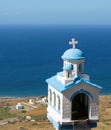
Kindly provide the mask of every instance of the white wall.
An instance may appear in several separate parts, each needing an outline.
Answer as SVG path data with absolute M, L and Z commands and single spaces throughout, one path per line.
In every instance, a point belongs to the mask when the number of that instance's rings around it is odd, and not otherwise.
M 76 92 L 82 89 L 83 89 L 89 92 L 93 97 L 93 99 L 92 99 L 87 95 L 89 98 L 89 112 L 88 116 L 89 114 L 89 119 L 92 121 L 97 121 L 99 118 L 98 112 L 99 100 L 98 101 L 99 96 L 98 98 L 99 92 L 98 92 L 99 90 L 98 89 L 88 85 L 84 83 L 82 83 L 78 84 L 78 85 L 71 88 L 67 90 L 62 93 L 59 92 L 51 86 L 49 85 L 48 84 L 48 89 L 49 89 L 53 92 L 51 93 L 55 92 L 57 97 L 58 95 L 60 96 L 61 104 L 60 111 L 58 111 L 58 105 L 57 107 L 58 102 L 56 99 L 56 107 L 53 106 L 54 102 L 53 104 L 53 99 L 52 101 L 52 105 L 48 104 L 48 113 L 55 121 L 60 122 L 70 122 L 71 120 L 71 113 L 72 111 L 71 106 L 72 104 L 70 100 L 71 96 Z M 48 99 L 49 101 L 49 98 Z
M 67 118 L 65 119 L 70 118 L 71 120 L 71 115 L 70 117 L 71 111 L 71 103 L 70 99 L 72 94 L 73 96 L 73 94 L 81 89 L 83 89 L 89 92 L 93 97 L 93 98 L 92 100 L 89 96 L 89 119 L 93 121 L 94 120 L 98 120 L 99 118 L 98 112 L 99 102 L 99 91 L 98 89 L 88 85 L 84 83 L 80 83 L 82 84 L 78 84 L 77 86 L 71 88 L 67 91 L 64 91 L 63 96 L 64 94 L 63 98 L 63 102 L 65 102 L 62 104 L 66 104 L 67 103 L 66 107 L 64 107 L 63 112 L 63 117 L 64 119 Z
M 48 91 L 50 89 L 52 92 L 52 103 L 49 102 L 49 94 L 48 97 L 48 108 L 47 109 L 48 113 L 55 121 L 60 122 L 61 122 L 62 118 L 62 110 L 63 112 L 62 107 L 62 98 L 63 98 L 62 94 L 55 89 L 50 85 L 48 85 Z M 53 97 L 54 99 L 53 95 L 53 92 L 55 92 L 56 96 L 56 105 L 54 108 L 54 102 Z M 61 97 L 60 98 L 60 103 L 61 101 L 60 106 L 60 110 L 58 110 L 58 102 L 57 98 L 58 100 L 57 96 Z

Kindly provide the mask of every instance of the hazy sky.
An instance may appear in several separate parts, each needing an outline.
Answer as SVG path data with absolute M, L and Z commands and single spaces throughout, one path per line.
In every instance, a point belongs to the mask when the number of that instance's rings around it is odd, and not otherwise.
M 0 23 L 13 24 L 13 23 L 16 24 L 111 24 L 111 0 L 0 0 Z

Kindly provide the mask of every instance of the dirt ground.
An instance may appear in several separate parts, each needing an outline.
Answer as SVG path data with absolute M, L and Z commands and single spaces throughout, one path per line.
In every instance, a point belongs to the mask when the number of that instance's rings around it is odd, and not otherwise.
M 31 121 L 24 120 L 14 123 L 14 122 L 1 126 L 0 125 L 0 130 L 54 130 L 54 128 L 50 122 L 46 119 L 41 120 Z M 111 130 L 111 95 L 101 95 L 100 98 L 99 111 L 100 119 L 98 123 L 96 128 L 90 129 L 93 130 Z M 25 115 L 35 116 L 35 115 L 37 116 L 42 115 L 46 115 L 47 111 L 47 105 L 42 105 L 44 104 L 40 105 L 40 103 L 37 109 L 32 109 L 28 111 L 25 112 Z M 23 102 L 22 101 L 26 102 L 29 100 L 25 98 L 25 99 L 3 100 L 0 99 L 0 107 L 7 106 L 5 105 L 11 106 L 15 105 L 19 102 Z
M 17 114 L 16 115 L 17 117 L 5 119 L 4 120 L 0 120 L 1 125 L 3 121 L 3 123 L 5 123 L 10 121 L 12 123 L 10 123 L 3 125 L 0 126 L 0 130 L 54 130 L 53 126 L 52 125 L 46 118 L 44 120 L 44 115 L 46 115 L 47 111 L 47 105 L 43 103 L 39 103 L 36 105 L 35 106 L 39 107 L 37 108 L 27 109 L 30 107 L 26 106 L 25 107 L 25 112 L 21 112 L 15 109 L 15 105 L 16 106 L 18 102 L 27 102 L 28 104 L 28 98 L 16 98 L 14 99 L 0 99 L 0 108 L 4 107 L 8 106 L 6 107 L 11 107 L 11 113 Z M 27 116 L 29 115 L 30 116 L 38 116 L 39 118 L 39 119 L 32 121 L 34 120 L 30 121 L 26 120 L 27 119 L 15 122 L 16 118 L 21 117 L 24 115 Z
M 0 126 L 0 130 L 54 130 L 53 126 L 49 123 L 51 122 L 46 121 L 42 122 L 36 122 L 24 121 L 22 122 L 16 122 L 18 123 L 8 125 Z
M 100 97 L 99 112 L 100 119 L 98 123 L 97 128 L 91 129 L 94 130 L 111 130 L 111 95 L 101 95 Z

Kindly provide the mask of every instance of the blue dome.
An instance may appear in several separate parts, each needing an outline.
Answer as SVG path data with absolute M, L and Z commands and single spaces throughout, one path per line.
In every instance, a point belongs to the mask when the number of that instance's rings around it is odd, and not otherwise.
M 62 56 L 62 59 L 67 60 L 78 60 L 86 58 L 85 57 L 82 51 L 78 49 L 73 48 L 71 49 L 66 50 Z
M 64 65 L 63 69 L 66 70 L 73 70 L 73 66 L 71 64 L 67 64 L 65 65 Z

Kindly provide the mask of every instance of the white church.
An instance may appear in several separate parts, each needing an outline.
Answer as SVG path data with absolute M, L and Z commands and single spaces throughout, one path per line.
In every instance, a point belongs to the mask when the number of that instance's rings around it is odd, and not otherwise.
M 73 130 L 77 121 L 86 120 L 90 128 L 94 126 L 96 127 L 96 125 L 99 119 L 98 111 L 99 103 L 99 95 L 100 89 L 103 89 L 100 86 L 95 84 L 90 81 L 90 76 L 86 74 L 84 74 L 84 67 L 85 57 L 83 52 L 75 47 L 78 42 L 74 39 L 72 39 L 68 44 L 72 44 L 72 48 L 65 51 L 62 56 L 63 64 L 63 70 L 62 72 L 58 72 L 57 75 L 53 76 L 45 81 L 48 83 L 48 101 L 47 116 L 48 120 L 52 123 L 56 130 Z

